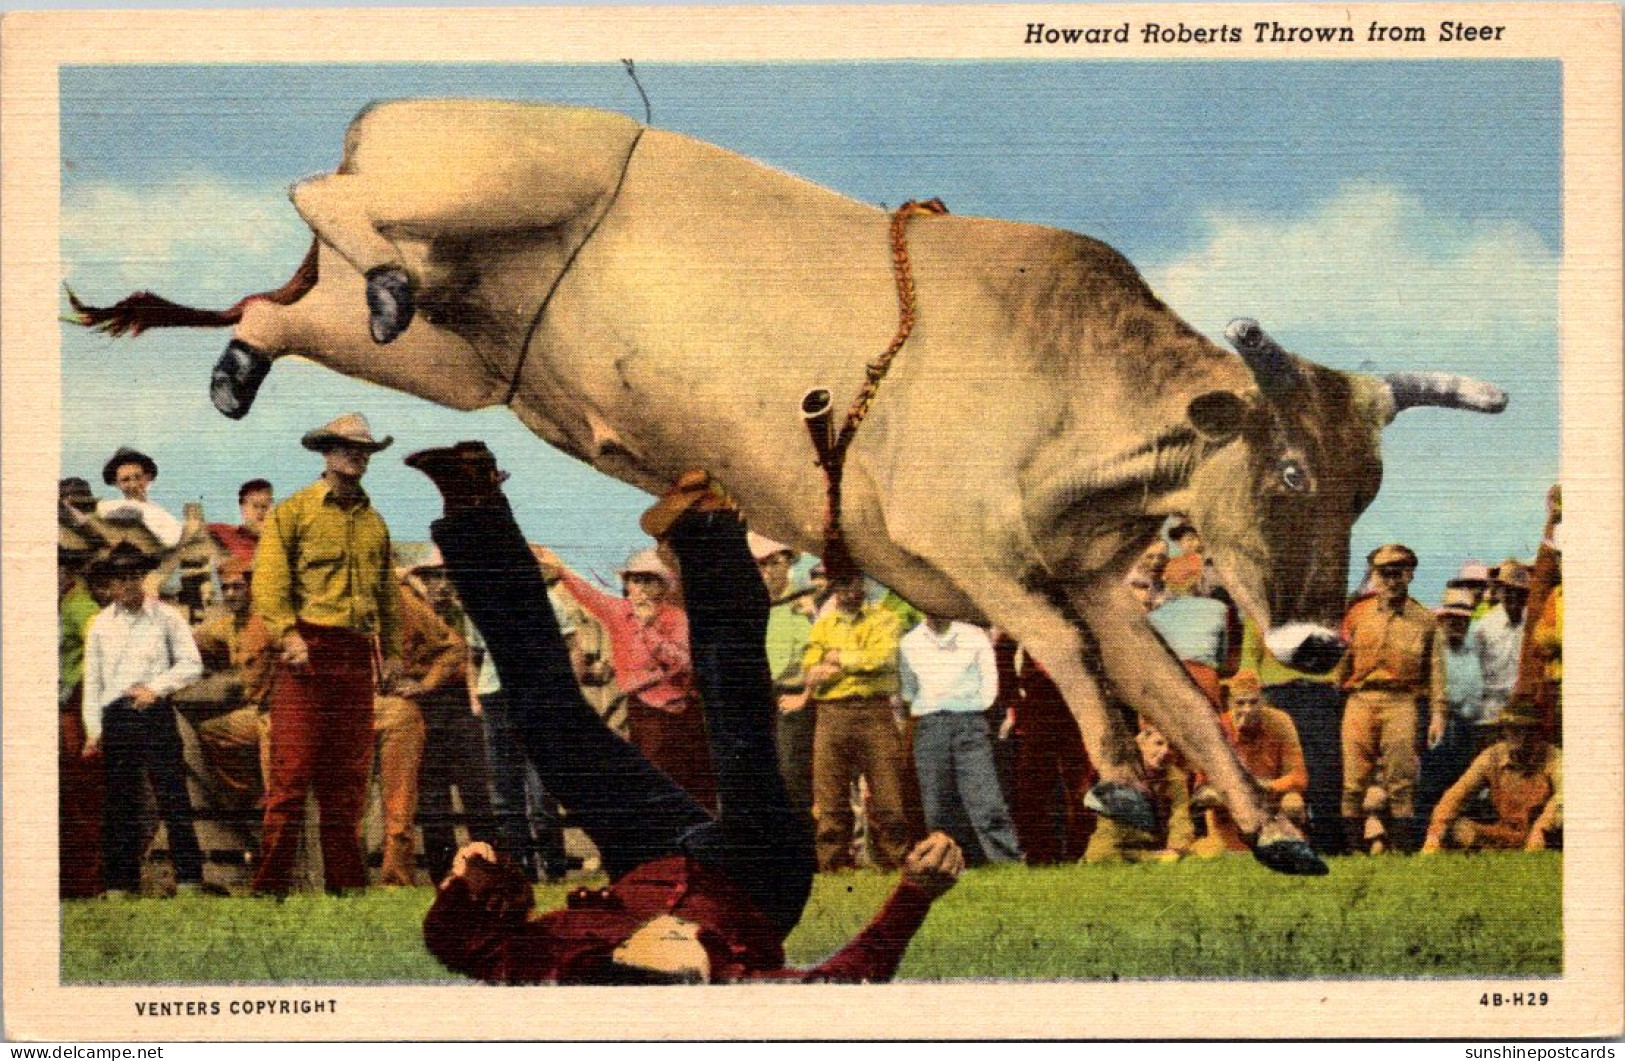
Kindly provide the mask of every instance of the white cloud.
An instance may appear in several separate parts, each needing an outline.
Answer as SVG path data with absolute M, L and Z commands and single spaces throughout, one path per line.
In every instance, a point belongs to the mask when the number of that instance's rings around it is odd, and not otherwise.
M 70 185 L 63 199 L 61 225 L 65 279 L 81 294 L 122 297 L 128 290 L 150 289 L 181 301 L 234 302 L 270 277 L 286 277 L 298 263 L 310 233 L 283 194 L 271 189 L 233 186 L 210 176 L 139 186 L 103 182 Z
M 1555 350 L 1557 259 L 1531 228 L 1517 223 L 1443 216 L 1429 211 L 1418 198 L 1391 185 L 1351 181 L 1329 199 L 1296 217 L 1209 215 L 1206 243 L 1166 264 L 1146 269 L 1148 280 L 1166 302 L 1200 330 L 1219 337 L 1230 318 L 1252 316 L 1293 352 L 1347 370 L 1369 359 L 1384 371 L 1412 368 L 1462 369 L 1529 353 L 1531 344 Z

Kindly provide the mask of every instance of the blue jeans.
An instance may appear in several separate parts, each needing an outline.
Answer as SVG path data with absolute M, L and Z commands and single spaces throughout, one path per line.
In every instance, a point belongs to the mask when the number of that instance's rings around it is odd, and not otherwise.
M 915 718 L 914 752 L 927 828 L 947 830 L 961 805 L 989 862 L 1020 861 L 1023 856 L 999 784 L 987 722 L 983 713 L 940 711 Z
M 705 702 L 706 728 L 717 779 L 719 811 L 714 818 L 628 743 L 608 730 L 580 693 L 539 568 L 504 499 L 496 498 L 480 506 L 456 511 L 433 525 L 431 532 L 472 621 L 482 633 L 511 706 L 521 742 L 541 781 L 595 842 L 612 879 L 654 859 L 682 853 L 708 863 L 728 875 L 773 923 L 787 933 L 798 921 L 811 887 L 814 863 L 807 823 L 791 808 L 777 765 L 774 729 L 777 710 L 765 650 L 768 598 L 737 517 L 722 513 L 686 517 L 668 538 L 681 564 L 694 670 Z

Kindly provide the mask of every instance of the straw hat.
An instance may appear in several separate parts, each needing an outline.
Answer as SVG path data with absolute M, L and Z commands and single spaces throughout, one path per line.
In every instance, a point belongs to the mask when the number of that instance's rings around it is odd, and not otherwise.
M 301 446 L 313 451 L 323 452 L 336 445 L 350 445 L 376 453 L 390 446 L 393 441 L 393 436 L 385 436 L 382 441 L 375 440 L 365 417 L 358 413 L 347 413 L 335 419 L 324 426 L 306 433 L 301 439 Z

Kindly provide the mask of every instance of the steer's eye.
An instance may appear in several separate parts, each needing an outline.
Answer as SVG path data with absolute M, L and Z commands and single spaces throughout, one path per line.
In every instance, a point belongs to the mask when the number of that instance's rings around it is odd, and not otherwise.
M 1309 478 L 1305 468 L 1295 460 L 1285 459 L 1278 466 L 1278 472 L 1281 483 L 1290 491 L 1296 493 L 1305 493 L 1309 487 Z

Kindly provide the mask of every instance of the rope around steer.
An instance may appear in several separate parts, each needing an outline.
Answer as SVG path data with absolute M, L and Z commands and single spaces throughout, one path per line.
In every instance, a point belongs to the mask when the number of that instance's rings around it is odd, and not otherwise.
M 824 561 L 827 575 L 833 581 L 846 574 L 858 574 L 840 526 L 841 492 L 845 456 L 895 358 L 911 334 L 916 318 L 916 292 L 906 240 L 907 224 L 915 216 L 947 214 L 947 208 L 938 197 L 923 201 L 908 201 L 891 214 L 890 238 L 899 309 L 899 325 L 888 347 L 866 366 L 866 380 L 850 407 L 840 430 L 821 464 L 826 478 L 825 550 Z

